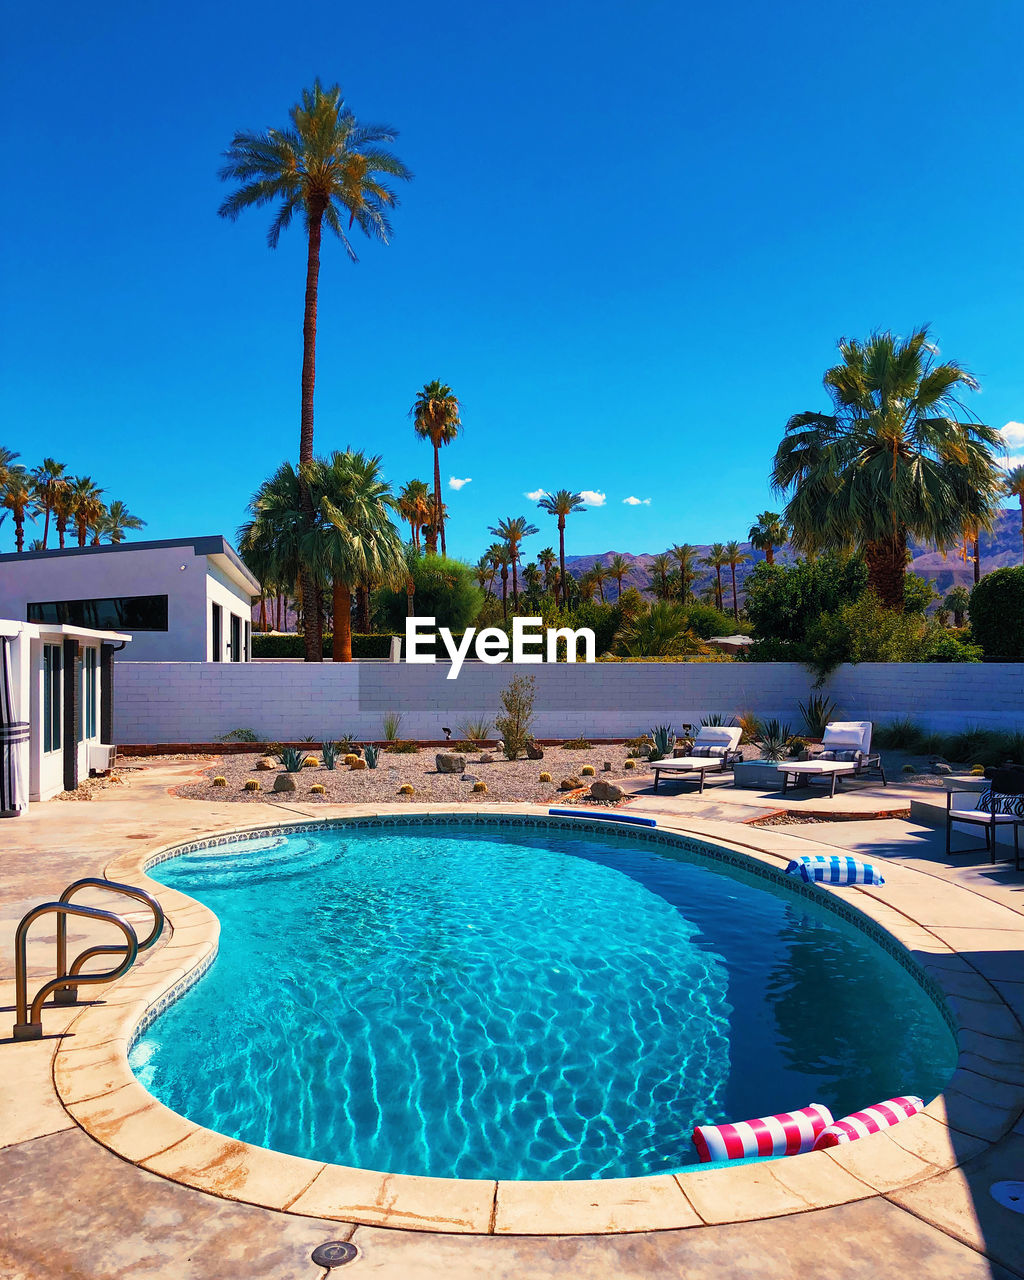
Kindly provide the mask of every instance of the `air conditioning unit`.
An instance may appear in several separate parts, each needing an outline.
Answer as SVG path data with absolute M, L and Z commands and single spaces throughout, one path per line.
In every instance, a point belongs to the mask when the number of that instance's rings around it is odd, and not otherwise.
M 110 744 L 89 744 L 88 751 L 88 768 L 90 773 L 100 773 L 108 771 L 113 767 L 117 751 L 116 745 Z

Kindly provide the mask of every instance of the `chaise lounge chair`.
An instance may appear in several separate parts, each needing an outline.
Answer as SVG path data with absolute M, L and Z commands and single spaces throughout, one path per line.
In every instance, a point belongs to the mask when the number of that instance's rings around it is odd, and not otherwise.
M 742 760 L 742 754 L 738 748 L 742 730 L 738 727 L 705 726 L 700 728 L 689 756 L 652 762 L 654 774 L 654 792 L 658 789 L 660 773 L 679 774 L 695 773 L 699 775 L 699 793 L 703 792 L 706 774 L 731 771 L 734 764 Z
M 830 783 L 830 797 L 834 796 L 837 782 L 843 777 L 856 777 L 877 773 L 886 787 L 887 782 L 879 753 L 871 753 L 872 722 L 831 722 L 826 726 L 820 751 L 811 761 L 785 762 L 778 766 L 783 776 L 783 794 L 792 785 L 806 785 L 815 777 L 827 778 Z

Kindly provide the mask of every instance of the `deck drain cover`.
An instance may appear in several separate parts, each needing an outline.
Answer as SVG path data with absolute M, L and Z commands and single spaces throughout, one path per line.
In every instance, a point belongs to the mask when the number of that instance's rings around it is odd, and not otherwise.
M 1018 1181 L 1002 1181 L 994 1184 L 990 1187 L 990 1194 L 998 1203 L 1011 1210 L 1018 1213 L 1024 1213 L 1024 1182 Z
M 327 1268 L 333 1268 L 344 1265 L 354 1260 L 357 1256 L 359 1250 L 353 1244 L 343 1241 L 331 1241 L 318 1245 L 312 1252 L 312 1261 L 317 1265 Z

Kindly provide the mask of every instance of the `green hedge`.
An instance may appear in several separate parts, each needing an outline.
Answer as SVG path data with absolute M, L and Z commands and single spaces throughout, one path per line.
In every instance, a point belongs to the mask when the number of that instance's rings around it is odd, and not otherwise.
M 1024 659 L 1024 567 L 1003 567 L 984 576 L 971 592 L 969 610 L 972 636 L 989 658 L 1012 660 Z
M 252 638 L 252 657 L 258 659 L 300 659 L 305 657 L 304 638 L 301 634 L 278 635 L 253 633 Z M 352 633 L 352 658 L 385 659 L 390 657 L 391 633 L 363 634 Z M 327 632 L 323 638 L 323 653 L 328 659 L 332 654 L 333 636 Z

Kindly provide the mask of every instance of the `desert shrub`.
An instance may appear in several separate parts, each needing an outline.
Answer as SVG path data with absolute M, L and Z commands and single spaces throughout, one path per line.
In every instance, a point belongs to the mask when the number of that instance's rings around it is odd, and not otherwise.
M 592 743 L 584 736 L 581 735 L 577 737 L 566 741 L 561 744 L 561 749 L 568 750 L 588 750 L 592 749 Z
M 504 754 L 508 760 L 515 760 L 523 752 L 532 736 L 533 706 L 535 695 L 535 679 L 531 676 L 514 676 L 501 695 L 502 714 L 495 718 L 495 728 L 501 736 Z
M 475 624 L 484 601 L 484 594 L 476 582 L 474 569 L 460 560 L 429 554 L 409 557 L 408 564 L 414 587 L 414 612 L 419 617 L 435 617 L 437 626 L 461 632 L 469 625 Z M 408 597 L 404 586 L 396 591 L 382 589 L 374 592 L 374 617 L 381 629 L 403 634 L 408 610 Z
M 238 728 L 228 732 L 220 737 L 219 741 L 226 742 L 236 741 L 241 742 L 255 743 L 263 741 L 260 735 L 250 728 Z
M 729 614 L 725 614 L 712 605 L 694 601 L 681 606 L 686 616 L 686 625 L 699 639 L 708 639 L 713 637 L 749 633 L 750 627 L 744 622 L 738 622 Z
M 413 754 L 419 752 L 420 748 L 417 742 L 410 740 L 403 740 L 397 739 L 388 741 L 383 749 L 390 753 L 401 754 Z
M 385 712 L 382 722 L 382 737 L 389 743 L 397 740 L 403 718 L 401 713 L 393 711 Z
M 756 742 L 761 731 L 761 719 L 752 712 L 741 713 L 737 718 L 737 722 L 741 729 L 740 745 Z
M 686 610 L 682 605 L 669 601 L 657 601 L 642 613 L 622 623 L 614 638 L 614 651 L 617 655 L 639 658 L 700 654 L 706 652 L 705 647 L 697 636 L 690 628 Z
M 873 731 L 873 745 L 881 749 L 889 749 L 915 751 L 920 750 L 923 732 L 920 726 L 908 718 L 904 717 L 876 726 Z
M 982 578 L 975 586 L 970 594 L 969 611 L 973 638 L 990 658 L 1017 660 L 1024 658 L 1024 567 L 1009 567 L 998 569 Z
M 915 613 L 924 614 L 929 606 L 941 598 L 935 589 L 931 580 L 915 573 L 907 572 L 904 577 L 904 611 L 908 613 Z
M 654 744 L 649 734 L 646 734 L 639 737 L 627 740 L 623 745 L 628 757 L 643 756 L 647 756 Z
M 475 718 L 468 718 L 460 724 L 458 731 L 462 738 L 473 744 L 487 740 L 490 736 L 494 721 L 482 714 Z

